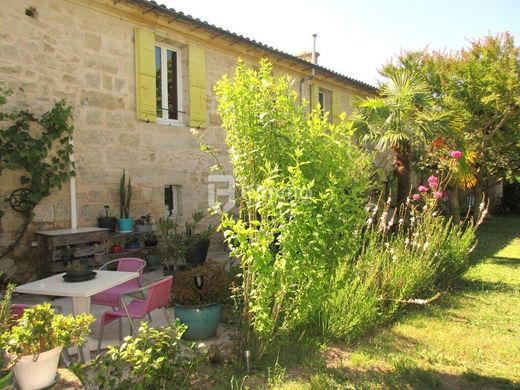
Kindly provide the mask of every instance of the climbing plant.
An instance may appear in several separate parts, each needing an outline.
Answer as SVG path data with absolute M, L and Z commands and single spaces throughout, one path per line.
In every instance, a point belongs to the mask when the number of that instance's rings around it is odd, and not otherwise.
M 21 239 L 33 217 L 34 207 L 55 188 L 59 188 L 75 174 L 74 165 L 70 160 L 70 156 L 73 151 L 72 140 L 73 127 L 71 123 L 72 115 L 72 108 L 63 100 L 55 103 L 51 110 L 39 116 L 23 109 L 16 109 L 4 110 L 3 108 L 13 91 L 0 87 L 0 175 L 6 170 L 17 171 L 21 172 L 19 179 L 20 188 L 12 192 L 8 199 L 11 206 L 15 211 L 20 212 L 24 219 L 24 224 L 16 240 L 0 254 L 0 258 L 11 252 Z M 4 211 L 0 209 L 0 218 L 4 215 Z

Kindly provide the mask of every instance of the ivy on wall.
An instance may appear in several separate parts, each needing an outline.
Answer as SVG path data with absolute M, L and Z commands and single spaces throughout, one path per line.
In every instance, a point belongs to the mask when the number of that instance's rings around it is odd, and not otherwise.
M 34 215 L 33 210 L 42 199 L 49 195 L 52 189 L 59 188 L 75 175 L 75 168 L 69 157 L 73 152 L 72 138 L 73 128 L 71 124 L 72 114 L 72 108 L 63 100 L 55 103 L 52 109 L 40 116 L 34 114 L 26 110 L 13 109 L 5 111 L 1 109 L 6 103 L 13 91 L 4 89 L 0 85 L 0 175 L 6 170 L 17 171 L 21 172 L 19 179 L 20 187 L 11 193 L 8 200 L 12 209 L 20 213 L 24 219 L 24 224 L 15 241 L 0 253 L 0 259 L 11 252 L 23 237 Z M 6 212 L 0 209 L 0 219 Z

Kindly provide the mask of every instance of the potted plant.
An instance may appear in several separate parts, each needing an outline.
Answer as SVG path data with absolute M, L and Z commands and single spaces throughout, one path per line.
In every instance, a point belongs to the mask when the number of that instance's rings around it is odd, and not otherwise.
M 214 227 L 210 225 L 203 229 L 198 229 L 200 223 L 206 215 L 201 211 L 197 211 L 192 214 L 192 221 L 186 221 L 182 230 L 176 222 L 169 218 L 160 218 L 157 224 L 159 232 L 159 247 L 161 251 L 165 274 L 169 274 L 181 264 L 188 264 L 192 266 L 203 264 L 206 260 L 207 255 L 210 243 L 210 237 L 215 231 Z
M 110 207 L 109 205 L 105 205 L 104 208 L 105 212 L 105 216 L 102 216 L 98 217 L 98 227 L 103 228 L 108 228 L 110 232 L 114 233 L 116 229 L 117 223 L 117 218 L 110 215 L 109 211 Z
M 147 234 L 145 238 L 144 243 L 146 247 L 153 247 L 157 246 L 158 240 L 156 235 L 154 232 L 150 232 L 152 233 Z
M 131 240 L 127 241 L 125 245 L 125 249 L 130 250 L 137 250 L 141 248 L 141 245 L 138 238 L 137 237 L 133 237 Z
M 3 292 L 3 296 L 0 302 L 0 377 L 0 390 L 11 386 L 13 373 L 6 360 L 5 347 L 2 342 L 5 338 L 5 334 L 7 334 L 12 324 L 11 317 L 11 298 L 14 287 L 14 285 L 10 283 Z
M 219 324 L 222 310 L 222 302 L 230 297 L 230 278 L 224 268 L 224 264 L 219 263 L 215 261 L 209 261 L 201 265 L 184 270 L 175 271 L 170 300 L 175 308 L 175 315 L 181 322 L 189 327 L 182 337 L 191 340 L 201 340 L 206 339 L 214 335 Z
M 51 385 L 55 380 L 60 353 L 64 346 L 83 343 L 90 331 L 90 326 L 94 321 L 94 317 L 90 314 L 81 314 L 77 316 L 56 314 L 48 302 L 26 309 L 18 322 L 2 335 L 1 340 L 11 364 L 20 389 L 39 389 Z
M 150 213 L 147 214 L 142 216 L 138 219 L 135 221 L 136 227 L 137 232 L 144 233 L 152 232 L 152 226 L 153 228 L 152 222 L 152 218 Z
M 120 204 L 120 217 L 118 221 L 118 227 L 120 233 L 128 233 L 133 231 L 134 222 L 129 213 L 132 194 L 131 179 L 128 179 L 128 184 L 126 184 L 126 173 L 123 169 L 123 174 L 120 180 L 119 190 Z
M 210 244 L 210 237 L 215 232 L 215 228 L 211 225 L 209 225 L 203 229 L 197 231 L 200 221 L 206 216 L 204 212 L 199 211 L 192 213 L 192 222 L 186 222 L 186 226 L 185 230 L 186 234 L 186 240 L 185 244 L 187 248 L 186 255 L 186 262 L 192 266 L 196 266 L 204 263 L 206 260 Z
M 98 243 L 94 244 L 94 264 L 96 265 L 100 265 L 104 263 L 105 253 L 106 255 L 106 245 L 104 244 L 96 244 Z
M 178 229 L 178 224 L 173 219 L 167 218 L 160 218 L 156 225 L 159 233 L 158 242 L 158 247 L 163 265 L 163 271 L 164 275 L 170 275 L 179 267 L 179 261 L 184 262 L 184 259 L 187 249 L 185 245 L 185 234 Z

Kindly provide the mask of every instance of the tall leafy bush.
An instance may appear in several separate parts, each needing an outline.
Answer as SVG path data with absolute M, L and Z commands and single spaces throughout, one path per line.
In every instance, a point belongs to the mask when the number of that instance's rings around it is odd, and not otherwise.
M 357 248 L 357 238 L 351 233 L 364 219 L 364 205 L 369 185 L 370 167 L 369 158 L 350 141 L 350 129 L 345 123 L 335 126 L 318 110 L 307 113 L 306 108 L 297 104 L 297 96 L 287 78 L 274 79 L 271 66 L 267 61 L 262 61 L 258 70 L 247 67 L 244 63 L 239 63 L 233 79 L 225 77 L 216 85 L 216 92 L 236 182 L 240 192 L 240 218 L 224 214 L 221 226 L 234 255 L 241 260 L 242 283 L 237 292 L 241 304 L 243 321 L 242 348 L 250 348 L 253 341 L 257 341 L 260 355 L 280 336 L 288 334 L 300 326 L 308 324 L 318 311 L 326 297 L 331 276 L 348 254 Z

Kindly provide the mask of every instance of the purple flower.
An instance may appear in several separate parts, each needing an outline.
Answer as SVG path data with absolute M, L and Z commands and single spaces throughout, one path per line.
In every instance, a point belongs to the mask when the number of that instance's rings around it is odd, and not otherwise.
M 437 189 L 439 184 L 438 178 L 437 177 L 432 175 L 428 178 L 428 182 L 429 186 L 433 189 Z
M 453 150 L 455 151 L 451 151 L 450 155 L 452 158 L 459 159 L 462 157 L 462 152 L 458 150 Z
M 422 192 L 423 193 L 428 191 L 428 188 L 426 186 L 422 185 L 421 184 L 418 188 L 419 192 Z
M 442 199 L 444 195 L 442 191 L 437 191 L 435 192 L 434 193 L 434 197 L 437 199 Z
M 419 201 L 421 198 L 420 194 L 416 193 L 412 195 L 413 200 L 415 201 Z

